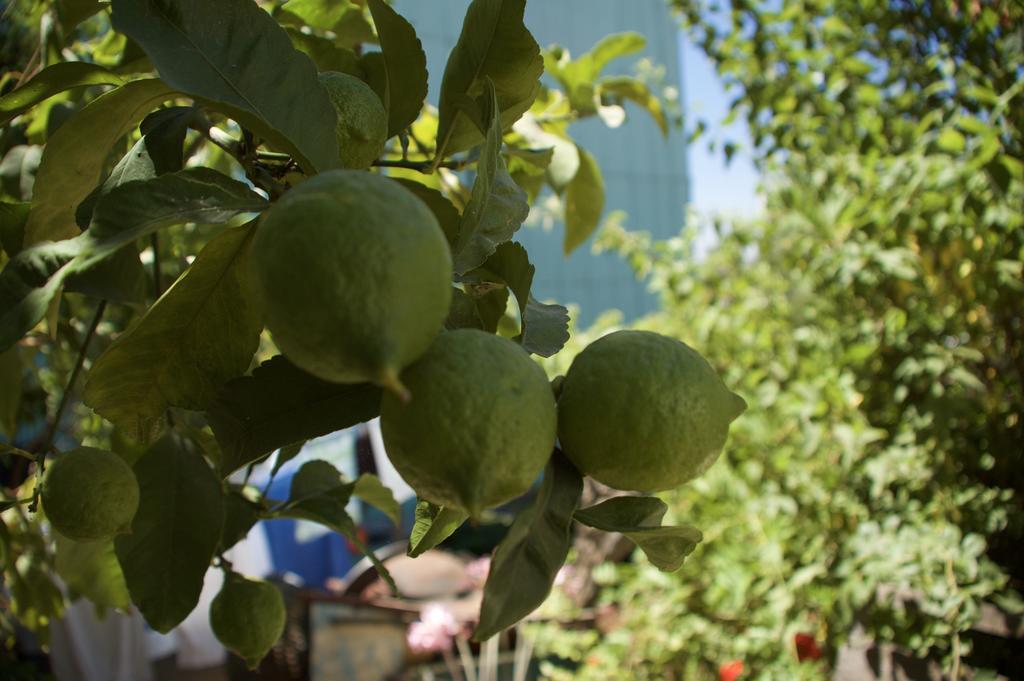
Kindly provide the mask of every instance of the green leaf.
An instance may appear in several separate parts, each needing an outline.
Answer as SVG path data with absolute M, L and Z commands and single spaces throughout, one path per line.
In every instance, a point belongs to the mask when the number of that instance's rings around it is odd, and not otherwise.
M 533 354 L 543 357 L 550 357 L 560 351 L 570 337 L 568 327 L 570 318 L 567 308 L 556 303 L 546 304 L 538 301 L 530 294 L 527 305 L 523 324 L 525 331 L 521 342 L 524 349 Z
M 55 533 L 56 543 L 55 570 L 70 590 L 84 596 L 95 605 L 105 608 L 114 608 L 126 611 L 130 608 L 131 603 L 123 572 L 115 554 L 113 540 L 90 542 L 76 542 Z
M 330 32 L 344 19 L 345 15 L 353 11 L 361 11 L 348 0 L 289 0 L 282 5 L 282 9 L 298 18 L 307 26 Z
M 356 56 L 353 51 L 337 45 L 334 41 L 318 36 L 304 33 L 298 29 L 289 26 L 285 28 L 295 48 L 310 57 L 319 71 L 337 71 L 360 77 L 362 73 Z
M 526 249 L 516 242 L 507 242 L 500 245 L 482 267 L 484 271 L 506 284 L 515 296 L 520 313 L 521 323 L 521 333 L 517 339 L 529 353 L 549 357 L 558 352 L 568 339 L 568 311 L 560 305 L 543 305 L 533 298 L 531 291 L 535 268 L 530 262 Z
M 127 183 L 112 190 L 97 203 L 90 229 L 74 239 L 42 244 L 25 249 L 9 262 L 0 274 L 0 351 L 7 348 L 26 334 L 42 319 L 51 301 L 66 278 L 72 274 L 85 272 L 121 248 L 165 226 L 185 222 L 207 224 L 225 222 L 239 213 L 260 211 L 266 206 L 266 201 L 243 184 L 209 169 L 195 168 L 167 174 L 151 180 Z
M 65 34 L 70 34 L 81 22 L 97 13 L 104 8 L 105 3 L 100 0 L 57 0 L 57 7 L 61 25 Z
M 0 273 L 0 352 L 8 349 L 29 332 L 44 316 L 52 300 L 71 270 L 72 262 L 82 254 L 85 240 L 81 237 L 71 240 L 41 244 L 24 250 L 9 261 Z
M 667 508 L 664 503 L 654 497 L 615 497 L 594 506 L 576 511 L 575 519 L 584 524 L 603 531 L 621 533 L 638 546 L 658 569 L 667 572 L 674 572 L 681 567 L 685 559 L 702 539 L 702 532 L 691 526 L 659 527 Z
M 440 93 L 437 159 L 476 146 L 485 136 L 472 120 L 472 108 L 479 97 L 488 98 L 486 82 L 489 78 L 494 84 L 501 114 L 501 130 L 508 129 L 532 104 L 540 88 L 539 79 L 543 71 L 543 62 L 538 45 L 522 21 L 526 0 L 473 0 L 466 13 L 459 39 L 448 58 Z
M 571 543 L 571 522 L 581 497 L 583 484 L 580 474 L 557 450 L 545 470 L 544 481 L 533 504 L 517 516 L 506 536 L 495 550 L 489 575 L 485 584 L 479 623 L 472 637 L 478 641 L 486 640 L 518 622 L 542 604 L 549 594 L 558 571 L 564 563 Z
M 280 448 L 276 458 L 270 475 L 271 479 L 275 478 L 278 473 L 284 465 L 298 456 L 307 441 L 306 439 L 293 443 Z
M 118 163 L 104 182 L 92 192 L 76 209 L 75 217 L 77 225 L 84 230 L 89 226 L 96 201 L 115 187 L 131 181 L 151 179 L 160 175 L 181 170 L 183 166 L 183 145 L 189 126 L 195 119 L 196 111 L 193 107 L 169 107 L 155 112 L 146 117 L 140 126 L 143 135 L 133 147 Z
M 445 321 L 445 328 L 449 330 L 464 328 L 483 329 L 483 322 L 478 311 L 475 299 L 460 289 L 453 287 L 451 301 L 448 315 Z
M 668 125 L 661 102 L 650 90 L 646 84 L 634 78 L 628 77 L 609 77 L 599 82 L 599 89 L 602 94 L 607 94 L 615 97 L 632 101 L 646 110 L 656 122 L 663 136 L 667 137 L 669 133 Z
M 15 346 L 0 352 L 0 435 L 6 437 L 8 441 L 12 440 L 16 429 L 18 412 L 21 400 L 23 377 L 23 366 L 19 348 Z
M 65 122 L 47 142 L 36 177 L 31 211 L 25 229 L 25 246 L 45 241 L 59 241 L 79 234 L 74 219 L 75 209 L 97 185 L 109 154 L 115 143 L 132 129 L 158 104 L 174 96 L 175 92 L 160 80 L 146 79 L 131 82 L 95 99 Z
M 595 82 L 607 65 L 613 60 L 642 50 L 646 45 L 646 39 L 640 34 L 633 32 L 625 32 L 604 37 L 589 51 L 572 61 L 556 58 L 557 53 L 547 52 L 545 56 L 545 66 L 563 86 L 573 108 L 585 114 L 592 114 L 596 111 Z
M 146 313 L 139 321 L 117 339 L 94 363 L 84 390 L 84 402 L 117 426 L 143 440 L 170 406 L 202 411 L 213 402 L 226 382 L 245 373 L 258 346 L 262 325 L 261 315 L 248 288 L 248 265 L 249 249 L 254 231 L 250 226 L 224 231 L 208 243 L 191 266 Z
M 226 551 L 247 536 L 249 532 L 261 516 L 261 507 L 246 497 L 241 488 L 231 488 L 224 497 L 224 522 L 219 543 L 218 551 Z
M 99 85 L 120 85 L 124 82 L 121 77 L 100 66 L 84 62 L 60 62 L 45 68 L 16 90 L 0 98 L 0 126 L 4 126 L 18 115 L 52 96 L 74 88 Z
M 387 569 L 359 537 L 358 528 L 345 509 L 357 484 L 345 481 L 339 471 L 327 462 L 318 460 L 305 463 L 293 478 L 288 503 L 278 512 L 278 516 L 308 520 L 325 526 L 341 534 L 354 544 L 368 558 L 396 594 L 397 588 Z
M 468 514 L 463 511 L 441 507 L 424 500 L 419 500 L 415 509 L 415 520 L 411 530 L 407 555 L 414 558 L 437 546 L 454 533 L 468 518 Z
M 963 134 L 951 127 L 947 127 L 942 130 L 937 139 L 937 145 L 941 150 L 954 155 L 962 153 L 966 146 L 966 141 Z
M 31 205 L 27 202 L 9 203 L 0 201 L 0 243 L 9 258 L 16 256 L 23 247 L 25 228 Z
M 382 511 L 396 526 L 401 525 L 401 509 L 391 489 L 385 486 L 376 475 L 367 473 L 362 475 L 356 480 L 353 495 Z
M 187 131 L 195 116 L 195 109 L 191 107 L 172 107 L 156 111 L 145 118 L 141 125 L 143 136 L 119 162 L 102 185 L 94 190 L 78 207 L 75 214 L 76 223 L 83 229 L 89 225 L 96 202 L 113 188 L 131 181 L 151 179 L 159 175 L 180 170 L 183 165 L 183 145 Z M 70 275 L 65 283 L 65 290 L 123 303 L 142 303 L 146 293 L 146 276 L 139 259 L 136 244 L 129 244 L 87 271 Z
M 232 472 L 274 450 L 299 441 L 324 435 L 370 420 L 379 414 L 381 390 L 369 384 L 336 384 L 320 380 L 300 370 L 281 356 L 276 356 L 260 365 L 251 375 L 230 381 L 217 400 L 210 408 L 207 415 L 223 454 L 221 473 L 225 477 Z
M 500 152 L 502 144 L 501 124 L 497 113 L 494 87 L 489 87 L 493 115 L 479 161 L 470 199 L 461 220 L 458 237 L 453 251 L 454 269 L 456 273 L 463 274 L 481 265 L 495 250 L 498 245 L 509 240 L 529 214 L 529 208 L 525 194 L 510 176 Z
M 461 219 L 461 215 L 452 203 L 440 192 L 413 180 L 398 178 L 395 180 L 422 200 L 435 215 L 450 245 L 453 245 L 458 237 Z
M 604 180 L 595 158 L 588 152 L 577 146 L 580 162 L 576 175 L 567 187 L 564 199 L 566 231 L 563 246 L 564 254 L 568 255 L 585 242 L 598 226 L 604 209 L 605 199 Z
M 335 130 L 336 114 L 326 92 L 319 86 L 316 70 L 310 59 L 294 48 L 287 34 L 269 14 L 250 0 L 220 0 L 214 4 L 205 0 L 113 0 L 113 26 L 140 44 L 166 83 L 179 90 L 210 103 L 294 158 L 309 173 L 336 167 L 340 164 Z
M 115 548 L 132 600 L 152 628 L 166 634 L 176 626 L 195 608 L 202 590 L 204 577 L 220 540 L 224 516 L 224 502 L 220 482 L 193 442 L 169 433 L 153 444 L 134 466 L 140 489 L 140 505 L 132 523 L 131 533 L 115 538 Z
M 427 95 L 428 79 L 425 53 L 412 25 L 383 0 L 369 0 L 368 5 L 376 26 L 386 66 L 388 85 L 388 137 L 393 136 L 407 128 L 417 119 Z

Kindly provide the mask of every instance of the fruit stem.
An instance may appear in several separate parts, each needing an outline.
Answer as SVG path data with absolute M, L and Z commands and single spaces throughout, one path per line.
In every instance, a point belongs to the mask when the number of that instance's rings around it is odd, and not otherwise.
M 410 392 L 404 385 L 399 378 L 398 374 L 393 368 L 387 368 L 382 371 L 378 380 L 379 385 L 393 394 L 403 403 L 406 404 L 410 402 L 412 397 Z

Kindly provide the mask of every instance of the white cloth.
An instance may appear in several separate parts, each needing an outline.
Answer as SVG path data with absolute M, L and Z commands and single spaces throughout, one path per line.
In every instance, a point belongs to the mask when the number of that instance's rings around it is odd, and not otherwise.
M 153 678 L 147 646 L 146 626 L 140 614 L 134 608 L 129 614 L 110 610 L 102 620 L 97 616 L 95 606 L 83 597 L 68 605 L 63 618 L 50 624 L 50 657 L 54 674 L 59 681 L 149 681 Z

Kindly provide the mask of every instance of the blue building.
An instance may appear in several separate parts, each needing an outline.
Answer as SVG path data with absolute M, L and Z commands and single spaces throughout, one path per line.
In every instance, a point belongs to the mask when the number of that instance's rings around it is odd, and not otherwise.
M 677 234 L 684 222 L 684 208 L 689 198 L 685 140 L 681 131 L 675 129 L 666 141 L 648 114 L 628 104 L 629 120 L 622 128 L 610 130 L 597 118 L 576 123 L 570 130 L 579 143 L 598 159 L 606 184 L 606 212 L 619 209 L 628 213 L 627 228 L 648 231 L 658 238 Z M 617 61 L 610 66 L 608 73 L 629 74 L 638 59 L 646 58 L 665 68 L 665 82 L 681 87 L 677 25 L 663 0 L 528 0 L 525 22 L 542 47 L 557 43 L 576 56 L 590 49 L 599 39 L 614 32 L 637 31 L 649 40 L 646 51 Z M 567 258 L 562 253 L 562 226 L 550 231 L 524 226 L 515 237 L 526 246 L 537 269 L 533 291 L 539 299 L 581 306 L 577 321 L 586 325 L 605 309 L 619 309 L 628 320 L 653 310 L 658 302 L 635 277 L 625 262 L 614 254 L 592 255 L 589 241 Z M 469 0 L 396 0 L 396 8 L 414 24 L 427 54 L 431 81 L 430 101 L 435 104 L 447 55 L 457 40 Z

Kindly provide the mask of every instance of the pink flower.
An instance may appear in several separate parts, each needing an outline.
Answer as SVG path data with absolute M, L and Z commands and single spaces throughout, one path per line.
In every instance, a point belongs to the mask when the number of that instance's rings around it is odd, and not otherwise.
M 730 662 L 720 665 L 718 672 L 720 681 L 736 681 L 742 674 L 744 670 L 744 663 L 738 659 Z
M 420 620 L 412 623 L 407 630 L 407 645 L 412 652 L 417 654 L 442 652 L 453 649 L 454 636 L 458 634 L 461 628 L 451 612 L 444 605 L 432 603 L 425 606 L 420 614 Z
M 482 588 L 488 576 L 490 568 L 491 560 L 490 556 L 482 556 L 467 564 L 465 568 L 465 575 L 473 588 Z

